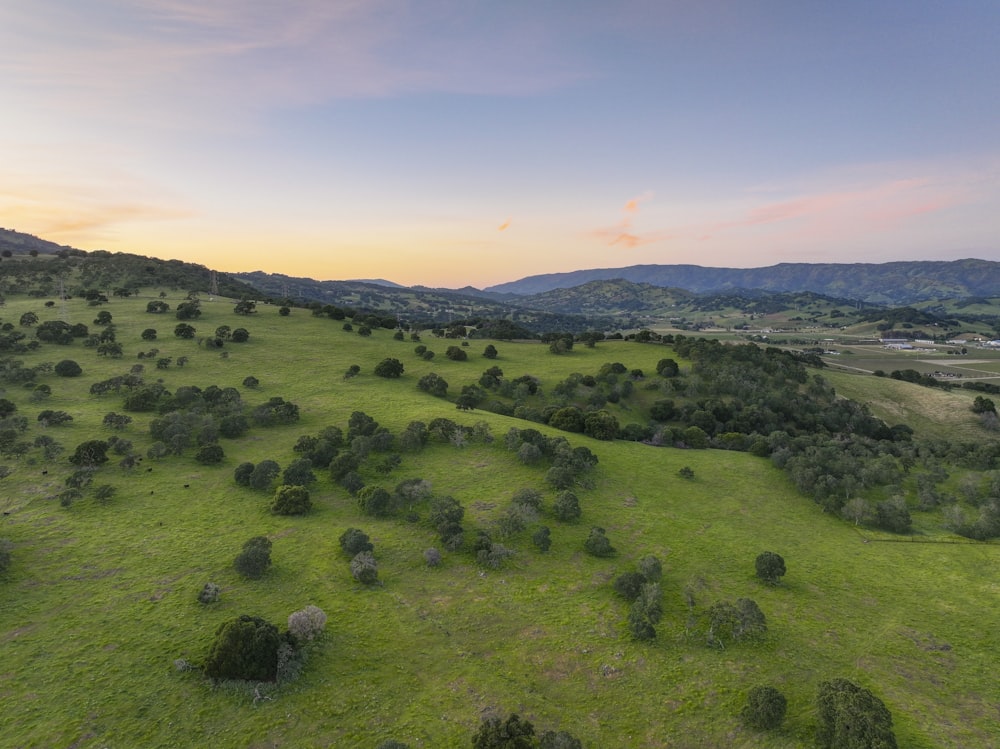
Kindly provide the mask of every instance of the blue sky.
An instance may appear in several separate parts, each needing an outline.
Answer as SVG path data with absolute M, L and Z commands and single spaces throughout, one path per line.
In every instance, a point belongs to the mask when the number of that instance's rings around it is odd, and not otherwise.
M 820 2 L 714 0 L 507 2 L 288 0 L 35 0 L 0 5 L 0 164 L 0 225 L 70 245 L 185 259 L 227 271 L 262 270 L 327 279 L 381 277 L 408 284 L 482 287 L 533 274 L 649 263 L 749 267 L 784 262 L 856 262 L 973 257 L 1000 259 L 1000 53 L 1000 4 L 992 0 Z

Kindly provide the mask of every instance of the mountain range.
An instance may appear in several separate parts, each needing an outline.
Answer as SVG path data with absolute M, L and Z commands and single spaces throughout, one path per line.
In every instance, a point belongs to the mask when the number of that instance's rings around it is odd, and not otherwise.
M 594 269 L 532 276 L 489 287 L 485 291 L 496 294 L 530 295 L 579 286 L 593 281 L 620 280 L 681 289 L 695 293 L 717 292 L 737 289 L 776 292 L 793 292 L 808 291 L 828 296 L 888 305 L 909 304 L 943 298 L 992 297 L 1000 295 L 1000 263 L 976 258 L 952 261 L 901 261 L 878 264 L 854 263 L 787 263 L 755 268 L 715 268 L 692 265 L 638 265 L 621 268 Z
M 858 263 L 785 263 L 759 268 L 718 268 L 689 265 L 640 265 L 536 275 L 482 289 L 469 286 L 458 289 L 407 287 L 382 279 L 322 281 L 260 271 L 217 275 L 231 293 L 250 294 L 302 303 L 318 302 L 444 320 L 460 316 L 508 317 L 516 311 L 533 310 L 532 321 L 542 326 L 559 323 L 552 316 L 589 315 L 592 324 L 604 324 L 594 316 L 639 316 L 658 308 L 696 304 L 698 296 L 712 299 L 722 296 L 738 300 L 734 306 L 745 307 L 748 299 L 806 293 L 853 305 L 901 306 L 947 300 L 974 300 L 1000 297 L 1000 262 L 966 258 L 953 261 L 901 261 L 878 264 Z M 0 251 L 6 257 L 31 254 L 104 260 L 119 267 L 114 270 L 138 286 L 163 274 L 152 267 L 157 264 L 169 263 L 170 278 L 159 278 L 160 283 L 182 283 L 176 276 L 184 268 L 190 268 L 192 283 L 195 277 L 210 278 L 212 271 L 197 265 L 100 250 L 89 253 L 12 230 L 0 229 Z M 121 265 L 133 265 L 140 260 L 147 262 L 135 272 L 122 272 Z M 107 273 L 90 273 L 95 280 Z

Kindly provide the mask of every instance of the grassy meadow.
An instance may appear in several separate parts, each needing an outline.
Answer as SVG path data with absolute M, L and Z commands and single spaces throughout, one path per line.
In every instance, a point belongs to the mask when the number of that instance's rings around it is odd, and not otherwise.
M 367 339 L 297 308 L 286 318 L 264 304 L 250 317 L 234 315 L 232 300 L 202 301 L 197 335 L 209 335 L 219 325 L 248 328 L 251 340 L 214 351 L 174 337 L 175 317 L 144 312 L 159 290 L 94 308 L 77 298 L 66 302 L 67 321 L 90 323 L 99 310 L 111 311 L 125 357 L 105 360 L 78 342 L 16 356 L 28 365 L 74 358 L 85 370 L 80 378 L 41 377 L 53 393 L 43 404 L 30 401 L 30 390 L 9 387 L 5 394 L 29 420 L 29 437 L 48 433 L 67 448 L 49 463 L 35 451 L 5 462 L 14 471 L 0 482 L 0 537 L 11 544 L 12 566 L 0 580 L 1 742 L 8 747 L 372 747 L 390 737 L 417 747 L 465 747 L 483 716 L 517 712 L 543 730 L 568 729 L 590 747 L 800 747 L 814 744 L 816 688 L 824 680 L 842 676 L 871 689 L 892 711 L 901 748 L 990 746 L 1000 732 L 1000 700 L 995 675 L 1000 647 L 1000 545 L 899 542 L 826 515 L 767 460 L 736 452 L 660 448 L 565 435 L 599 456 L 591 488 L 578 489 L 584 518 L 574 525 L 542 517 L 552 530 L 553 548 L 543 555 L 531 544 L 531 528 L 506 542 L 519 553 L 501 570 L 480 570 L 468 552 L 447 553 L 438 569 L 425 565 L 422 552 L 440 541 L 426 523 L 364 517 L 349 494 L 319 470 L 310 515 L 283 518 L 268 513 L 268 494 L 237 486 L 232 477 L 236 464 L 271 459 L 288 466 L 296 440 L 363 411 L 397 434 L 413 419 L 487 423 L 496 439 L 492 444 L 430 445 L 384 477 L 364 471 L 366 482 L 391 487 L 416 476 L 465 505 L 467 534 L 490 525 L 520 487 L 538 488 L 552 506 L 544 468 L 522 465 L 501 439 L 511 426 L 558 434 L 544 426 L 481 411 L 463 412 L 415 387 L 421 375 L 437 371 L 455 394 L 495 363 L 510 378 L 531 373 L 549 390 L 571 372 L 594 373 L 607 361 L 653 373 L 665 347 L 610 341 L 556 356 L 541 344 L 498 341 L 495 362 L 480 356 L 487 341 L 470 341 L 466 363 L 444 358 L 450 342 L 425 335 L 423 343 L 438 355 L 428 363 L 382 328 Z M 160 379 L 171 392 L 183 385 L 236 387 L 251 407 L 278 395 L 299 405 L 301 421 L 221 441 L 227 457 L 219 466 L 200 465 L 188 454 L 145 462 L 130 475 L 109 461 L 94 480 L 118 490 L 106 504 L 87 496 L 63 508 L 56 497 L 73 468 L 66 459 L 79 442 L 113 434 L 100 425 L 106 412 L 123 412 L 121 395 L 91 396 L 90 384 L 127 371 L 150 348 L 189 363 L 160 370 L 146 359 L 146 381 Z M 284 626 L 289 614 L 312 603 L 330 619 L 299 680 L 259 693 L 213 686 L 195 671 L 178 671 L 174 660 L 202 658 L 219 623 L 245 612 Z M 717 600 L 752 597 L 766 614 L 769 630 L 764 642 L 711 650 L 689 627 L 684 588 L 694 591 L 699 614 Z M 649 553 L 664 560 L 664 616 L 651 643 L 632 642 L 626 620 L 628 605 L 612 592 L 611 581 Z M 746 730 L 737 717 L 751 686 L 776 685 L 790 701 L 784 727 L 767 734 Z M 353 581 L 337 539 L 348 526 L 366 530 L 375 545 L 381 585 L 367 588 Z M 272 539 L 274 567 L 259 581 L 245 580 L 231 566 L 244 541 L 259 534 Z M 754 557 L 766 549 L 782 554 L 789 572 L 776 588 L 754 577 Z M 633 398 L 608 408 L 624 423 L 644 421 L 641 405 L 664 394 L 639 383 Z M 14 297 L 0 311 L 3 323 L 34 310 L 41 320 L 60 319 L 61 308 L 43 308 L 43 300 Z M 870 386 L 928 390 L 886 378 L 852 380 L 851 396 L 898 402 L 901 395 L 864 390 Z M 583 542 L 593 524 L 604 528 L 619 554 L 606 560 L 584 554 Z M 123 435 L 145 455 L 150 414 L 135 414 Z M 401 359 L 406 372 L 396 380 L 375 377 L 371 369 L 386 356 Z M 34 417 L 42 409 L 65 410 L 74 421 L 44 430 Z M 222 586 L 221 601 L 205 606 L 195 599 L 208 580 Z M 257 391 L 241 386 L 249 374 L 261 380 Z M 142 341 L 140 332 L 156 327 L 158 341 Z M 345 381 L 342 373 L 356 363 L 362 373 Z M 168 290 L 171 308 L 182 299 Z M 686 465 L 695 478 L 677 476 Z

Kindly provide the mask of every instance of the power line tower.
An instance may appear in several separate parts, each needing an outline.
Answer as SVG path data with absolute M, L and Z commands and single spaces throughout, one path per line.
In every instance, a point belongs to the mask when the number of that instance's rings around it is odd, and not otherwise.
M 60 319 L 64 322 L 68 322 L 68 312 L 66 300 L 66 296 L 64 286 L 64 280 L 60 277 L 59 286 L 60 308 Z
M 217 277 L 217 273 L 214 269 L 211 273 L 210 293 L 213 297 L 219 295 L 218 281 Z

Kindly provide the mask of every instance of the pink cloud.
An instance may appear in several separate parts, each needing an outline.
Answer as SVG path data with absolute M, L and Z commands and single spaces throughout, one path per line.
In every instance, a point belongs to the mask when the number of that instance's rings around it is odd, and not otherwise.
M 604 241 L 610 246 L 618 245 L 630 249 L 643 245 L 657 242 L 667 239 L 671 235 L 661 232 L 647 233 L 641 236 L 633 232 L 633 222 L 638 213 L 642 203 L 652 198 L 652 193 L 646 192 L 636 197 L 628 200 L 622 208 L 624 215 L 621 221 L 613 226 L 592 230 L 589 235 Z
M 896 228 L 909 220 L 949 208 L 964 201 L 964 192 L 923 178 L 893 180 L 850 190 L 839 190 L 811 194 L 789 200 L 767 203 L 753 208 L 740 218 L 715 222 L 698 228 L 698 235 L 713 234 L 739 229 L 772 226 L 778 231 L 792 232 L 802 240 L 820 240 L 848 234 L 853 231 L 884 231 Z

